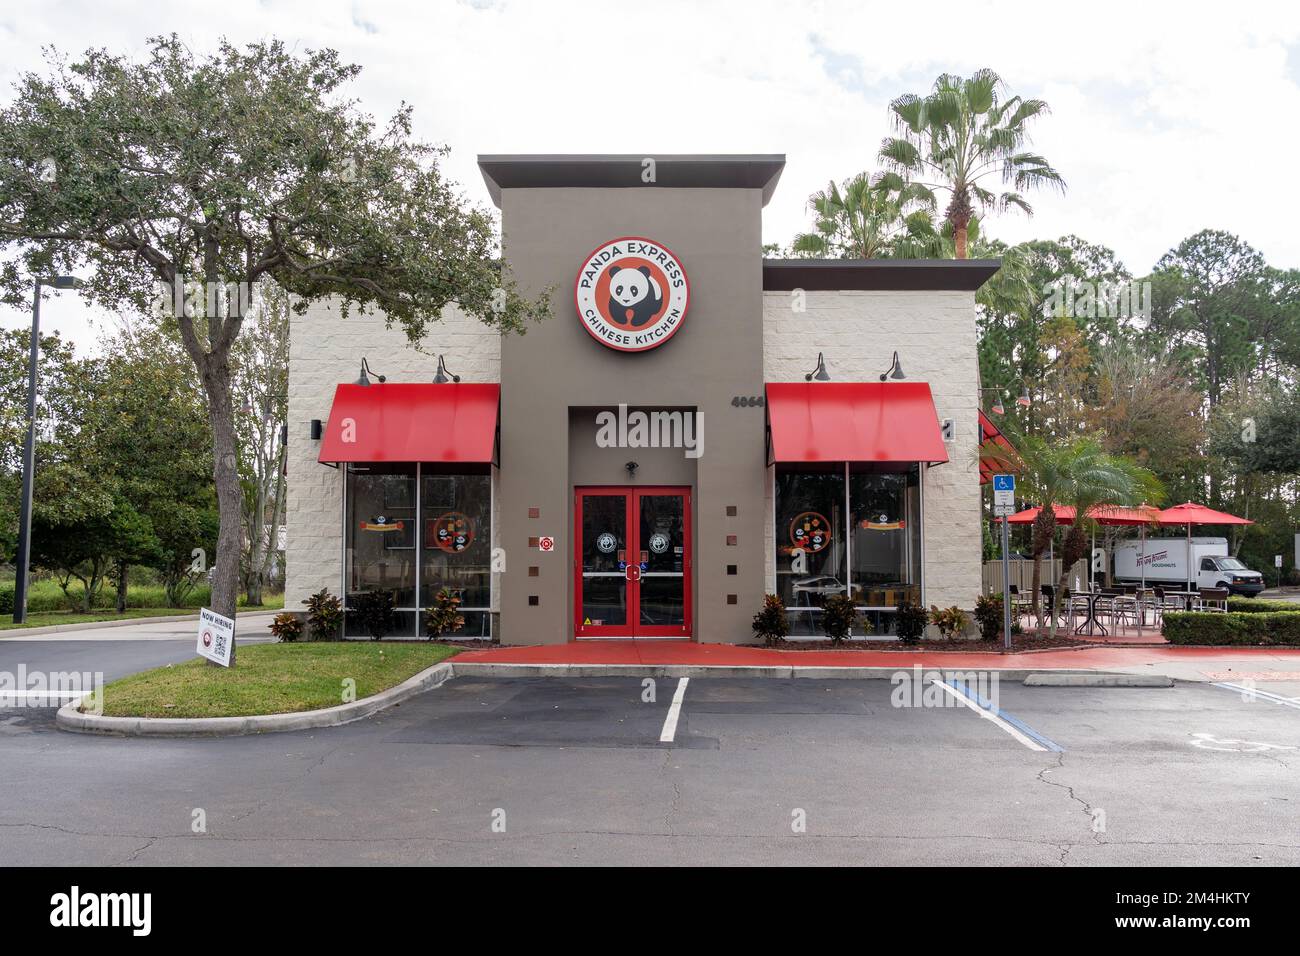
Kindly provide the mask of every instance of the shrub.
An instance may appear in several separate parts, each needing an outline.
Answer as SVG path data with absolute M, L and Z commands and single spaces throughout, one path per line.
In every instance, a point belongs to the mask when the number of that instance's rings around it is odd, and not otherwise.
M 1002 636 L 1003 620 L 1003 603 L 1001 595 L 980 595 L 975 602 L 974 617 L 980 632 L 981 639 L 988 641 L 996 641 Z
M 1300 603 L 1294 602 L 1271 600 L 1264 600 L 1233 596 L 1228 599 L 1228 608 L 1230 612 L 1251 613 L 1266 613 L 1281 612 L 1300 613 Z
M 753 618 L 752 628 L 755 636 L 762 638 L 766 646 L 775 646 L 781 643 L 790 631 L 785 607 L 779 596 L 774 594 L 766 594 L 764 600 L 763 607 Z
M 1171 643 L 1181 645 L 1300 645 L 1300 611 L 1249 613 L 1229 612 L 1168 612 L 1163 617 L 1163 634 Z
M 931 623 L 935 625 L 944 639 L 952 639 L 961 635 L 970 623 L 969 616 L 956 605 L 942 610 L 936 606 L 932 605 L 929 617 Z
M 340 599 L 330 594 L 327 588 L 323 588 L 302 602 L 307 608 L 307 625 L 313 640 L 325 641 L 338 639 L 344 615 Z
M 840 645 L 849 634 L 856 617 L 856 610 L 851 599 L 841 593 L 826 597 L 822 607 L 821 622 L 823 631 L 834 645 Z
M 282 612 L 275 616 L 270 626 L 271 633 L 281 642 L 295 642 L 300 638 L 303 632 L 303 621 L 295 614 L 291 612 Z
M 13 615 L 15 607 L 15 588 L 11 585 L 0 586 L 0 615 Z
M 380 640 L 396 627 L 396 602 L 394 592 L 385 588 L 354 594 L 349 601 L 349 612 L 353 614 L 360 628 L 368 633 L 373 640 Z
M 902 643 L 906 645 L 914 645 L 919 643 L 924 632 L 929 616 L 924 607 L 905 600 L 897 604 L 896 619 L 896 632 Z
M 433 605 L 423 611 L 424 624 L 429 640 L 442 637 L 446 634 L 460 630 L 464 625 L 464 619 L 459 612 L 460 598 L 454 596 L 446 589 L 440 589 L 436 595 Z

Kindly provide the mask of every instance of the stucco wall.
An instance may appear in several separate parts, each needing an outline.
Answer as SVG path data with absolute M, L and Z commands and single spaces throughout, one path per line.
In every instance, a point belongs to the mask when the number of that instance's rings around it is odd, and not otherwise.
M 336 384 L 357 380 L 363 355 L 367 357 L 374 372 L 393 382 L 430 382 L 436 371 L 438 353 L 444 353 L 448 367 L 466 382 L 500 382 L 500 335 L 475 320 L 450 307 L 422 343 L 423 353 L 410 347 L 401 327 L 386 328 L 383 316 L 352 313 L 345 320 L 335 303 L 327 301 L 314 304 L 305 315 L 291 318 L 288 399 L 289 434 L 286 515 L 286 610 L 301 610 L 301 600 L 323 587 L 338 595 L 342 570 L 342 473 L 317 461 L 321 443 L 310 439 L 310 420 L 327 421 Z
M 907 380 L 929 383 L 939 419 L 952 418 L 956 425 L 956 440 L 947 446 L 950 462 L 923 471 L 924 542 L 923 585 L 926 604 L 971 608 L 981 589 L 981 523 L 979 479 L 974 457 L 978 441 L 978 372 L 974 293 L 966 292 L 892 291 L 804 291 L 806 311 L 795 312 L 793 292 L 764 292 L 764 368 L 766 381 L 800 381 L 815 366 L 817 353 L 822 351 L 833 381 L 878 381 L 897 349 Z M 775 590 L 773 507 L 774 484 L 770 467 L 767 485 L 766 579 L 768 590 Z

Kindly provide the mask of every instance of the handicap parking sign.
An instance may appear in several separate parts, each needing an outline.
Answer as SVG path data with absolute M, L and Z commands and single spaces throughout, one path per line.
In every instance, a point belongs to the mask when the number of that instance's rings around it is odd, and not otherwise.
M 999 474 L 993 476 L 994 491 L 1014 492 L 1015 488 L 1015 479 L 1014 475 L 1006 474 Z

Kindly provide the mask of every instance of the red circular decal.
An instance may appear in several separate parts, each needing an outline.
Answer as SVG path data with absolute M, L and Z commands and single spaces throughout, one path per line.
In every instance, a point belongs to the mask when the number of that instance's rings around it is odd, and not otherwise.
M 831 537 L 831 526 L 824 516 L 815 512 L 805 512 L 795 517 L 790 526 L 790 538 L 794 546 L 802 549 L 807 553 L 815 553 L 821 551 L 829 544 Z
M 575 280 L 575 305 L 584 328 L 603 345 L 617 350 L 633 352 L 645 351 L 661 345 L 674 335 L 684 321 L 689 301 L 689 281 L 677 257 L 662 244 L 646 238 L 633 236 L 616 239 L 601 245 L 586 257 Z
M 459 553 L 467 549 L 473 541 L 475 534 L 473 522 L 468 516 L 459 512 L 448 512 L 436 519 L 428 530 L 429 538 L 441 549 L 450 553 Z
M 210 647 L 213 639 L 212 633 L 208 630 L 204 630 L 202 634 L 202 642 L 205 647 Z

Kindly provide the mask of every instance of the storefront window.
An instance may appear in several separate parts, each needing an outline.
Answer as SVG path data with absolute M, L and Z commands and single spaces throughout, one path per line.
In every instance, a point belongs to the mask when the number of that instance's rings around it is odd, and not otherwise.
M 459 638 L 490 638 L 491 574 L 491 476 L 486 470 L 480 474 L 451 474 L 431 473 L 432 465 L 422 467 L 421 504 L 423 529 L 420 602 L 423 608 L 432 606 L 439 590 L 444 588 L 459 599 L 464 628 L 451 636 Z
M 481 472 L 441 473 L 436 465 L 419 466 L 419 494 L 417 499 L 417 465 L 361 464 L 348 466 L 346 498 L 346 590 L 350 608 L 361 593 L 383 589 L 393 592 L 398 612 L 392 637 L 411 638 L 425 632 L 417 608 L 417 572 L 419 609 L 430 607 L 443 587 L 459 598 L 464 628 L 453 635 L 457 638 L 485 638 L 490 636 L 491 579 L 491 477 L 486 465 Z M 368 636 L 356 615 L 349 614 L 347 635 Z M 417 544 L 421 553 L 417 564 Z
M 851 594 L 857 607 L 861 608 L 862 633 L 884 634 L 892 631 L 892 611 L 901 602 L 920 603 L 920 509 L 919 466 L 914 465 L 903 472 L 881 470 L 877 465 L 852 463 L 849 470 Z
M 775 511 L 777 591 L 787 607 L 791 636 L 821 636 L 820 607 L 828 595 L 849 593 L 861 613 L 853 635 L 889 634 L 893 629 L 894 608 L 903 600 L 920 603 L 920 490 L 918 465 L 888 466 L 840 463 L 777 466 Z
M 843 463 L 826 465 L 803 465 L 788 469 L 779 465 L 776 477 L 776 545 L 777 591 L 788 609 L 791 636 L 820 635 L 820 606 L 828 595 L 845 593 L 845 477 Z
M 363 592 L 386 589 L 392 591 L 398 608 L 396 636 L 413 636 L 415 632 L 415 555 L 416 529 L 415 466 L 374 463 L 347 465 L 346 516 L 346 582 L 347 604 L 354 605 L 353 597 Z M 349 635 L 365 636 L 351 613 L 347 626 Z

